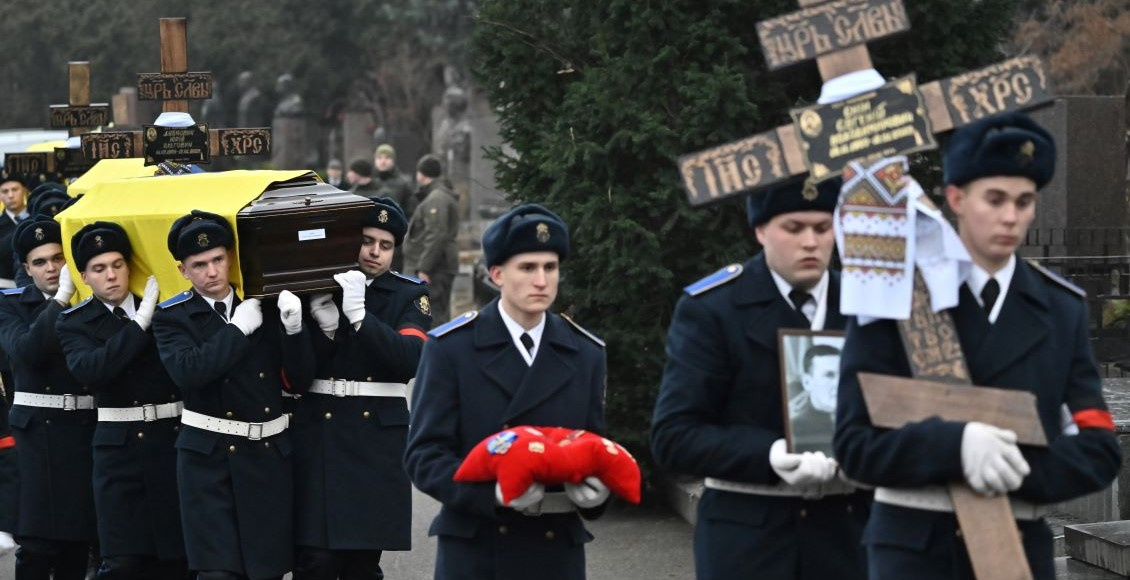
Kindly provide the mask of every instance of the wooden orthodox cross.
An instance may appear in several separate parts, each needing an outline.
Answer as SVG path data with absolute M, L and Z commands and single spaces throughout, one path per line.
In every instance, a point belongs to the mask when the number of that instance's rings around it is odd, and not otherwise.
M 262 155 L 271 152 L 271 128 L 237 128 L 209 130 L 206 124 L 198 123 L 187 127 L 161 127 L 154 125 L 144 125 L 142 131 L 110 132 L 82 135 L 82 149 L 90 159 L 144 157 L 146 165 L 153 165 L 165 161 L 200 164 L 209 163 L 212 156 L 249 155 Z M 212 97 L 212 77 L 210 72 L 188 72 L 186 22 L 184 18 L 161 18 L 160 23 L 161 57 L 161 73 L 139 73 L 137 92 L 139 100 L 161 100 L 163 112 L 188 112 L 189 100 L 206 99 Z

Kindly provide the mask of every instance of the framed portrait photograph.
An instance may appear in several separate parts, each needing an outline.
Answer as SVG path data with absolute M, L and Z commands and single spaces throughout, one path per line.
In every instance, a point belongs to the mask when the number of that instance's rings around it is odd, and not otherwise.
M 799 329 L 780 329 L 778 334 L 780 361 L 781 390 L 786 437 L 789 452 L 820 451 L 832 457 L 832 443 L 840 370 L 840 357 L 845 337 L 843 331 L 818 331 Z

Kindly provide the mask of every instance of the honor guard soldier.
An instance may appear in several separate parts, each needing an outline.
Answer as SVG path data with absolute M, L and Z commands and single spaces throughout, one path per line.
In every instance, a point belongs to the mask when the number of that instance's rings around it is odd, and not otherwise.
M 1052 135 L 1020 112 L 983 119 L 954 131 L 944 159 L 945 195 L 958 223 L 958 234 L 973 263 L 969 277 L 960 285 L 958 306 L 950 309 L 973 384 L 1031 391 L 1049 444 L 1046 448 L 1017 447 L 1017 434 L 984 423 L 948 421 L 936 417 L 892 429 L 873 427 L 860 390 L 857 372 L 911 376 L 895 320 L 880 320 L 864 325 L 849 323 L 843 356 L 835 443 L 836 455 L 850 478 L 876 485 L 874 509 L 865 536 L 872 578 L 958 579 L 974 577 L 945 484 L 965 480 L 978 494 L 1009 494 L 1030 568 L 1035 579 L 1055 579 L 1052 536 L 1042 516 L 1042 507 L 1106 488 L 1119 472 L 1120 453 L 1111 416 L 1102 398 L 1101 381 L 1089 344 L 1087 307 L 1081 292 L 1056 276 L 1015 257 L 1035 214 L 1040 189 L 1051 180 L 1057 158 Z
M 69 371 L 56 331 L 56 320 L 75 292 L 63 253 L 59 224 L 48 218 L 28 218 L 17 227 L 12 245 L 34 283 L 22 288 L 5 290 L 0 298 L 0 345 L 10 356 L 16 388 L 9 417 L 18 452 L 20 479 L 19 511 L 16 538 L 21 547 L 17 553 L 16 574 L 20 580 L 48 580 L 62 580 L 83 579 L 86 575 L 89 547 L 96 537 L 91 475 L 91 443 L 96 422 L 94 400 L 87 387 Z
M 153 323 L 159 354 L 169 374 L 182 391 L 184 405 L 181 430 L 176 442 L 178 482 L 188 563 L 200 580 L 222 580 L 279 578 L 293 567 L 293 481 L 289 416 L 281 413 L 283 388 L 312 380 L 313 358 L 308 332 L 302 327 L 300 299 L 286 290 L 280 294 L 277 308 L 253 298 L 240 301 L 228 279 L 234 234 L 225 217 L 196 210 L 174 221 L 168 237 L 168 248 L 193 288 L 159 304 Z
M 427 288 L 422 281 L 390 271 L 390 265 L 407 229 L 407 219 L 398 205 L 389 198 L 378 198 L 363 220 L 357 269 L 335 276 L 343 291 L 339 306 L 329 294 L 316 295 L 311 301 L 310 312 L 320 330 L 311 332 L 318 364 L 315 381 L 294 406 L 297 558 L 294 580 L 360 580 L 384 578 L 379 563 L 383 550 L 408 550 L 411 546 L 411 486 L 402 464 L 408 425 L 407 382 L 414 377 L 431 322 Z
M 455 483 L 452 477 L 469 451 L 483 439 L 503 429 L 518 425 L 556 426 L 602 432 L 606 360 L 602 341 L 566 318 L 548 311 L 557 295 L 560 262 L 569 255 L 569 233 L 563 220 L 539 205 L 523 205 L 501 216 L 484 231 L 482 246 L 492 281 L 500 287 L 500 296 L 478 313 L 472 311 L 431 331 L 423 353 L 412 398 L 412 420 L 405 459 L 408 474 L 417 487 L 443 504 L 428 533 L 438 536 L 435 579 L 581 579 L 585 577 L 584 544 L 592 539 L 578 515 L 578 507 L 587 518 L 600 515 L 609 489 L 592 477 L 591 485 L 565 485 L 565 493 L 549 491 L 536 482 L 522 495 L 503 507 L 496 483 Z
M 71 257 L 83 280 L 92 290 L 93 296 L 61 314 L 56 326 L 70 372 L 95 392 L 98 420 L 93 442 L 94 495 L 102 560 L 97 579 L 183 580 L 187 572 L 176 481 L 176 440 L 180 427 L 181 402 L 179 392 L 161 363 L 150 327 L 160 294 L 155 276 L 148 277 L 142 298 L 131 294 L 129 285 L 132 245 L 122 226 L 108 222 L 95 222 L 80 229 L 71 239 Z
M 676 307 L 666 343 L 667 361 L 653 417 L 651 440 L 655 460 L 668 471 L 705 478 L 706 488 L 699 503 L 694 541 L 696 576 L 700 579 L 772 578 L 781 579 L 865 578 L 866 569 L 859 541 L 867 515 L 869 496 L 838 479 L 836 462 L 822 452 L 788 453 L 786 443 L 777 330 L 784 328 L 819 330 L 844 329 L 845 321 L 839 310 L 839 274 L 828 269 L 834 242 L 832 213 L 839 193 L 838 179 L 820 185 L 791 183 L 748 199 L 748 217 L 764 250 L 742 265 L 733 264 L 687 287 Z

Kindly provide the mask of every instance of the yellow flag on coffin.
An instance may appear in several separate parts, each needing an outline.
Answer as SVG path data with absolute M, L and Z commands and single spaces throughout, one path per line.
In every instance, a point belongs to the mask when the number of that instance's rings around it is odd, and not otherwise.
M 123 159 L 104 159 L 99 161 L 81 176 L 67 186 L 67 193 L 73 197 L 87 193 L 96 184 L 103 181 L 126 178 L 153 176 L 155 171 L 154 166 L 146 167 L 142 158 L 127 158 Z
M 195 209 L 216 213 L 226 218 L 235 232 L 238 211 L 258 197 L 273 184 L 308 175 L 309 171 L 241 171 L 234 171 L 109 180 L 95 183 L 79 201 L 56 216 L 61 228 L 64 249 L 80 300 L 91 295 L 90 288 L 82 283 L 80 274 L 74 269 L 69 240 L 83 226 L 100 220 L 118 223 L 126 230 L 132 245 L 130 288 L 135 295 L 142 295 L 147 277 L 151 274 L 156 276 L 161 290 L 160 297 L 164 300 L 190 287 L 189 283 L 179 272 L 176 261 L 169 252 L 167 242 L 170 227 L 177 218 Z M 239 264 L 237 235 L 236 246 L 232 248 L 230 280 L 242 297 L 242 278 Z

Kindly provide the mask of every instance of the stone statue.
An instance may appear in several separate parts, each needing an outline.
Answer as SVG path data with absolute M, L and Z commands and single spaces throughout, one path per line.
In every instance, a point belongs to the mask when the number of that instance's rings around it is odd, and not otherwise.
M 209 128 L 217 128 L 226 127 L 226 114 L 219 80 L 213 78 L 212 85 L 212 96 L 203 102 L 201 112 L 201 121 L 209 126 Z
M 267 114 L 267 105 L 261 92 L 255 84 L 253 73 L 249 71 L 242 71 L 237 78 L 237 86 L 240 93 L 237 109 L 237 126 L 245 128 L 270 126 L 270 120 Z
M 278 77 L 275 90 L 278 97 L 278 103 L 275 109 L 274 113 L 276 117 L 300 117 L 304 115 L 304 102 L 301 95 L 296 91 L 294 77 L 289 73 L 284 73 Z
M 442 110 L 433 141 L 434 154 L 442 159 L 447 170 L 446 175 L 455 193 L 459 196 L 461 216 L 465 219 L 469 216 L 470 168 L 472 142 L 471 124 L 467 118 L 468 100 L 466 92 L 460 87 L 453 85 L 448 87 L 443 96 Z

